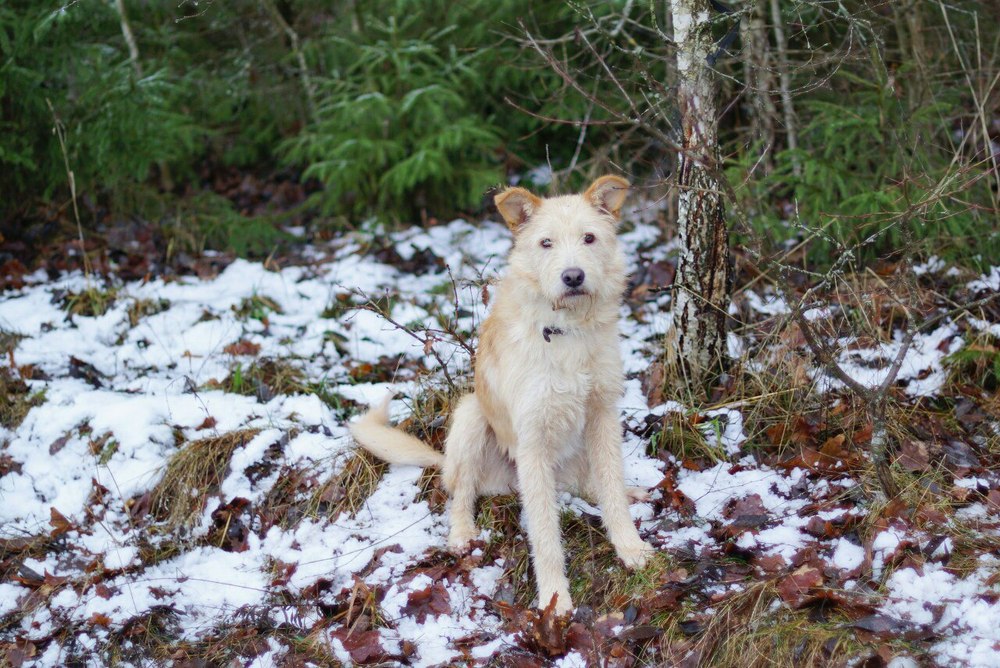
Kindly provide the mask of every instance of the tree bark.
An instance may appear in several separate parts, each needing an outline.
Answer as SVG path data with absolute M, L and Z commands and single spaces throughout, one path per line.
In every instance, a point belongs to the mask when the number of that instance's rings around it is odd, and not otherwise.
M 787 44 L 779 0 L 770 0 L 777 57 L 779 69 L 779 81 L 786 136 L 786 148 L 793 152 L 791 161 L 794 176 L 801 177 L 801 165 L 798 157 L 794 152 L 798 149 L 797 136 L 797 123 L 791 93 L 791 79 L 787 54 Z
M 676 380 L 685 383 L 691 391 L 701 395 L 723 366 L 726 354 L 726 323 L 730 297 L 730 272 L 724 204 L 719 182 L 719 156 L 714 73 L 706 61 L 714 48 L 710 18 L 713 11 L 709 0 L 671 0 L 674 35 L 677 50 L 678 96 L 681 118 L 682 138 L 677 177 L 678 195 L 678 223 L 681 246 L 672 295 L 672 326 L 666 338 L 666 361 Z
M 743 59 L 748 97 L 752 105 L 751 124 L 751 139 L 761 143 L 763 173 L 768 174 L 772 171 L 775 142 L 775 120 L 778 114 L 771 95 L 775 87 L 772 75 L 772 58 L 766 22 L 763 13 L 763 3 L 755 2 L 749 13 L 741 18 L 741 29 L 744 47 Z

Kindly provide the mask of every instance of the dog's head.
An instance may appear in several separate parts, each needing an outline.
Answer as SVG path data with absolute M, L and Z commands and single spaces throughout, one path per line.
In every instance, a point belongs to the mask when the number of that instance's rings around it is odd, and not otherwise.
M 522 188 L 508 188 L 495 197 L 497 207 L 515 236 L 515 243 L 510 258 L 510 270 L 533 284 L 542 297 L 557 310 L 587 308 L 596 303 L 619 300 L 624 286 L 624 263 L 616 236 L 620 212 L 630 184 L 619 176 L 603 176 L 592 183 L 583 193 L 542 199 Z

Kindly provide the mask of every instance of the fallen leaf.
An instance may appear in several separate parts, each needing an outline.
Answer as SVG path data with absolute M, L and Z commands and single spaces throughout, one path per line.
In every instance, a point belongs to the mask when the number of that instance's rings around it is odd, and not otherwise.
M 434 616 L 451 613 L 450 598 L 448 592 L 443 583 L 437 582 L 422 590 L 412 591 L 408 596 L 407 602 L 400 612 L 404 615 L 415 617 L 418 623 L 424 623 L 429 614 Z
M 873 423 L 869 421 L 866 423 L 852 434 L 852 444 L 859 446 L 870 443 L 873 432 Z
M 349 628 L 344 627 L 330 633 L 343 644 L 344 648 L 351 656 L 352 660 L 360 664 L 382 662 L 389 657 L 382 646 L 379 631 L 374 629 L 361 632 L 351 632 Z
M 930 458 L 928 448 L 926 443 L 920 440 L 906 439 L 900 444 L 900 454 L 897 461 L 905 470 L 912 472 L 919 472 L 926 471 L 929 467 Z
M 1000 490 L 992 489 L 986 495 L 987 507 L 995 513 L 1000 512 Z
M 217 425 L 217 421 L 213 416 L 209 416 L 204 419 L 202 423 L 198 425 L 195 429 L 199 431 L 213 428 Z
M 566 653 L 567 649 L 566 631 L 569 625 L 568 615 L 555 613 L 556 596 L 554 594 L 546 607 L 541 611 L 533 610 L 527 611 L 527 618 L 518 637 L 519 644 L 530 651 L 543 654 L 550 657 L 560 656 Z
M 897 637 L 911 630 L 911 626 L 905 622 L 898 619 L 881 614 L 876 614 L 858 619 L 850 625 L 855 628 L 872 634 L 881 638 L 888 638 Z
M 768 513 L 759 494 L 753 493 L 736 500 L 730 500 L 723 509 L 723 516 L 732 520 L 732 525 L 741 528 L 756 528 L 768 521 Z
M 787 604 L 794 608 L 800 607 L 811 590 L 822 585 L 823 575 L 819 568 L 811 565 L 805 564 L 781 580 L 777 587 L 779 595 Z
M 965 443 L 957 440 L 952 440 L 943 444 L 942 448 L 944 455 L 945 462 L 954 468 L 977 468 L 981 466 L 981 462 L 972 447 Z
M 50 444 L 48 451 L 50 455 L 54 455 L 61 451 L 69 441 L 70 434 L 68 433 L 58 438 Z
M 18 639 L 7 645 L 5 651 L 5 657 L 8 664 L 13 668 L 20 668 L 26 660 L 36 657 L 37 652 L 37 648 L 30 640 L 24 639 Z
M 83 380 L 93 387 L 98 389 L 103 387 L 103 380 L 108 377 L 98 370 L 92 365 L 72 355 L 69 361 L 69 377 Z
M 241 339 L 238 341 L 230 344 L 224 347 L 223 352 L 233 356 L 257 356 L 261 349 L 260 345 L 245 339 Z
M 653 362 L 641 376 L 641 388 L 646 398 L 647 406 L 652 407 L 661 405 L 664 401 L 665 377 L 665 368 L 662 362 Z
M 766 573 L 776 573 L 781 571 L 788 567 L 786 560 L 779 554 L 773 554 L 769 555 L 754 555 L 752 562 Z
M 54 507 L 50 507 L 50 524 L 53 528 L 51 536 L 55 537 L 68 532 L 74 529 L 74 524 L 63 515 Z
M 90 621 L 93 625 L 102 627 L 107 628 L 111 626 L 112 621 L 110 617 L 102 613 L 94 612 L 91 617 Z

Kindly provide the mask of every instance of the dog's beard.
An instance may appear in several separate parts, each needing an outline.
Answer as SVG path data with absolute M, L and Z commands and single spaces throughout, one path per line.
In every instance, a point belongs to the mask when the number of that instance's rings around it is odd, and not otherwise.
M 564 310 L 575 310 L 583 308 L 589 309 L 595 304 L 595 294 L 579 289 L 572 289 L 565 292 L 554 301 L 552 307 L 553 311 Z

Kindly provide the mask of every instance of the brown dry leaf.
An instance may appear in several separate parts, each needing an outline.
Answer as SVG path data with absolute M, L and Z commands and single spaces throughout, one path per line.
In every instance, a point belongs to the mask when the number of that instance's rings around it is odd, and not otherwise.
M 91 617 L 90 621 L 93 625 L 108 628 L 111 626 L 112 621 L 110 617 L 102 613 L 95 612 Z
M 36 657 L 37 652 L 37 648 L 30 640 L 24 639 L 18 639 L 6 645 L 5 650 L 5 658 L 8 664 L 13 668 L 20 668 L 26 660 Z
M 843 433 L 827 439 L 820 448 L 820 452 L 824 455 L 834 458 L 843 459 L 847 454 L 847 450 L 843 447 L 846 437 Z
M 912 472 L 919 472 L 926 471 L 929 467 L 930 456 L 927 444 L 921 440 L 906 439 L 901 443 L 900 450 L 900 454 L 897 461 L 905 470 Z
M 793 608 L 797 608 L 801 606 L 812 589 L 821 586 L 823 582 L 823 576 L 821 570 L 815 566 L 809 564 L 805 564 L 781 580 L 777 587 L 779 595 L 782 599 Z
M 874 614 L 859 619 L 850 624 L 854 628 L 869 633 L 878 638 L 887 639 L 902 636 L 912 629 L 906 622 L 881 614 Z
M 765 431 L 769 441 L 773 445 L 782 445 L 786 440 L 786 425 L 782 423 L 771 425 Z
M 331 635 L 341 641 L 346 651 L 350 654 L 353 661 L 360 664 L 382 662 L 389 658 L 381 643 L 379 631 L 375 629 L 353 633 L 347 628 L 341 628 L 331 632 Z
M 374 367 L 371 363 L 363 362 L 351 367 L 349 370 L 349 374 L 353 380 L 358 380 L 372 375 L 374 371 Z
M 402 608 L 401 613 L 407 616 L 414 616 L 418 623 L 424 623 L 428 615 L 451 614 L 450 598 L 443 583 L 437 582 L 422 590 L 412 591 L 408 596 L 407 604 Z
M 585 657 L 591 654 L 600 642 L 600 638 L 595 637 L 595 633 L 580 622 L 573 622 L 568 628 L 566 634 L 566 639 L 567 651 L 576 651 Z
M 1000 512 L 1000 490 L 992 489 L 986 495 L 987 504 L 988 508 L 994 512 Z
M 684 591 L 674 586 L 657 591 L 653 596 L 648 598 L 643 601 L 643 608 L 647 611 L 651 613 L 678 609 L 680 598 L 684 595 Z
M 723 516 L 729 519 L 733 519 L 735 523 L 750 526 L 757 526 L 767 520 L 768 512 L 763 503 L 759 494 L 753 493 L 736 500 L 730 500 L 723 509 Z
M 752 563 L 761 569 L 766 573 L 776 573 L 784 570 L 788 565 L 784 558 L 779 554 L 773 554 L 771 555 L 755 555 L 753 559 Z
M 272 586 L 278 587 L 287 585 L 292 575 L 296 572 L 298 565 L 296 562 L 284 562 L 279 559 L 275 559 L 272 568 L 274 572 L 271 583 Z
M 540 652 L 551 657 L 563 655 L 567 650 L 566 632 L 569 624 L 568 615 L 562 615 L 555 612 L 556 597 L 554 595 L 546 608 L 540 611 L 526 611 L 526 618 L 523 630 L 518 637 L 519 642 L 524 648 L 534 652 Z
M 57 588 L 67 583 L 71 579 L 67 576 L 57 576 L 50 573 L 46 570 L 44 574 L 44 585 L 53 589 Z
M 242 339 L 226 346 L 223 350 L 225 353 L 234 356 L 257 356 L 261 349 L 260 345 L 244 339 Z
M 199 431 L 214 428 L 217 424 L 217 420 L 211 416 L 207 416 L 195 429 Z
M 852 439 L 853 444 L 859 446 L 870 443 L 873 432 L 873 423 L 869 421 L 853 432 Z
M 652 407 L 660 405 L 664 402 L 665 374 L 665 368 L 662 362 L 653 362 L 642 376 L 641 381 L 641 387 L 647 401 L 647 406 Z
M 675 472 L 668 469 L 665 473 L 663 480 L 656 487 L 662 491 L 663 504 L 666 508 L 675 510 L 685 516 L 690 516 L 694 514 L 696 507 L 693 501 L 677 488 Z
M 61 513 L 54 507 L 50 507 L 50 524 L 53 528 L 51 534 L 53 537 L 61 535 L 70 531 L 75 528 L 72 522 Z
M 68 442 L 71 434 L 67 433 L 53 441 L 50 445 L 48 450 L 50 455 L 54 455 L 63 449 Z

